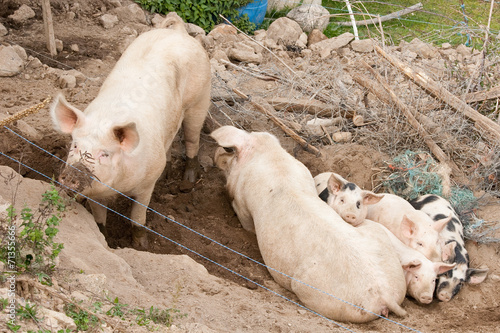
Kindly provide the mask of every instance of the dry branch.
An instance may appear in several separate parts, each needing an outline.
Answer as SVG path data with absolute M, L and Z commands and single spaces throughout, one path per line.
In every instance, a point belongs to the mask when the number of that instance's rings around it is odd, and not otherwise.
M 382 22 L 401 17 L 402 16 L 422 9 L 423 7 L 422 3 L 418 3 L 414 5 L 399 11 L 383 16 L 379 18 L 375 18 L 367 20 L 357 21 L 356 24 L 357 26 L 375 24 L 379 22 L 379 21 Z M 336 22 L 338 25 L 343 26 L 352 26 L 352 22 Z
M 266 101 L 271 105 L 278 111 L 286 111 L 295 112 L 293 111 L 301 112 L 305 111 L 312 115 L 319 117 L 329 117 L 333 115 L 338 112 L 329 104 L 323 103 L 315 100 L 307 99 L 303 99 L 291 100 L 287 98 L 279 97 L 266 98 Z M 352 111 L 346 111 L 342 116 L 349 118 L 353 118 L 354 112 Z
M 464 102 L 452 94 L 438 83 L 429 77 L 422 71 L 412 68 L 398 59 L 390 55 L 377 45 L 374 45 L 375 50 L 393 65 L 420 86 L 432 95 L 448 104 L 471 120 L 474 121 L 477 128 L 483 130 L 485 135 L 487 135 L 492 141 L 497 142 L 500 140 L 500 125 L 474 110 Z
M 418 121 L 410 109 L 398 98 L 385 79 L 370 66 L 365 62 L 361 60 L 361 64 L 365 67 L 375 76 L 377 80 L 384 88 L 392 101 L 403 113 L 412 127 L 415 128 L 426 144 L 437 159 L 443 164 L 450 167 L 453 172 L 456 176 L 462 177 L 462 173 L 458 167 L 445 153 L 432 139 L 430 135 L 422 125 Z
M 303 149 L 320 157 L 321 153 L 316 147 L 310 145 L 296 133 L 291 129 L 287 126 L 279 119 L 274 115 L 269 112 L 266 108 L 259 104 L 249 99 L 247 95 L 235 88 L 233 88 L 233 92 L 234 92 L 239 96 L 250 102 L 257 110 L 265 115 L 270 119 L 278 126 L 288 135 L 293 139 L 300 144 Z
M 465 102 L 469 104 L 472 103 L 484 101 L 494 99 L 500 98 L 500 86 L 496 86 L 488 90 L 475 92 L 473 93 L 469 93 L 465 95 Z M 429 111 L 443 107 L 443 103 L 438 101 L 436 102 L 432 102 L 420 110 L 424 112 Z

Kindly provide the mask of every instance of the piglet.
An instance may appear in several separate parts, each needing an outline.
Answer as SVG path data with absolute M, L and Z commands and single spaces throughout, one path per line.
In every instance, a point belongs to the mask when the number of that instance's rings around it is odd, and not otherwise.
M 356 227 L 365 220 L 367 212 L 367 206 L 377 203 L 382 199 L 383 195 L 377 194 L 370 191 L 360 189 L 356 184 L 348 181 L 338 174 L 330 172 L 325 172 L 314 177 L 316 189 L 321 199 L 334 209 L 346 222 Z
M 437 195 L 431 194 L 427 194 L 409 202 L 416 208 L 427 214 L 436 222 L 451 214 L 452 217 L 440 234 L 446 244 L 455 243 L 454 255 L 448 261 L 455 263 L 456 267 L 439 277 L 439 281 L 436 288 L 436 292 L 438 299 L 445 302 L 449 301 L 458 294 L 462 287 L 465 283 L 476 284 L 483 282 L 487 275 L 488 269 L 475 269 L 469 267 L 469 257 L 465 245 L 463 226 L 455 211 L 447 200 Z
M 130 219 L 143 225 L 146 221 L 146 211 L 156 182 L 170 159 L 171 145 L 179 129 L 183 126 L 187 160 L 184 180 L 194 183 L 198 172 L 198 154 L 200 132 L 209 107 L 211 74 L 209 59 L 201 44 L 186 32 L 183 21 L 177 16 L 170 16 L 163 24 L 164 28 L 149 31 L 139 36 L 125 51 L 103 84 L 97 96 L 83 112 L 66 101 L 62 95 L 57 97 L 51 108 L 51 113 L 56 129 L 73 137 L 66 166 L 59 177 L 60 182 L 65 186 L 97 201 L 102 201 L 116 195 L 116 190 L 134 199 Z M 105 230 L 107 209 L 90 200 L 93 215 L 101 230 Z M 147 238 L 142 228 L 134 228 L 133 247 L 147 248 Z
M 433 261 L 438 261 L 445 260 L 451 255 L 452 249 L 452 245 L 445 246 L 442 240 L 439 236 L 439 233 L 451 219 L 451 215 L 443 218 L 435 222 L 426 214 L 417 210 L 406 200 L 398 196 L 391 194 L 384 194 L 384 196 L 378 203 L 368 206 L 367 214 L 367 218 L 383 225 L 405 244 L 422 253 L 429 259 Z

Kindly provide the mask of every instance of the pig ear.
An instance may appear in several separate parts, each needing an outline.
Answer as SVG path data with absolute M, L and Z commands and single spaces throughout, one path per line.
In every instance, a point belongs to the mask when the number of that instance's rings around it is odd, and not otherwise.
M 85 119 L 84 113 L 68 103 L 62 94 L 59 94 L 55 99 L 51 107 L 51 115 L 54 123 L 57 129 L 64 133 L 71 134 L 75 127 L 82 125 Z
M 442 257 L 441 259 L 445 262 L 449 262 L 454 260 L 455 258 L 455 250 L 457 243 L 456 241 L 453 241 L 445 245 L 443 243 L 442 248 Z
M 363 199 L 363 204 L 368 205 L 372 205 L 377 203 L 382 199 L 384 195 L 382 194 L 376 194 L 370 191 L 363 191 L 363 195 L 362 193 Z
M 405 271 L 414 271 L 418 269 L 419 269 L 422 264 L 421 260 L 415 259 L 411 261 L 402 265 L 402 266 Z
M 335 173 L 332 173 L 332 174 L 328 180 L 327 187 L 329 192 L 335 195 L 339 193 L 344 184 L 344 181 L 338 177 L 337 176 Z
M 121 149 L 126 152 L 130 152 L 138 146 L 140 140 L 139 135 L 137 131 L 135 121 L 124 126 L 117 126 L 113 128 L 113 133 L 116 140 L 120 143 Z
M 405 215 L 404 214 L 403 219 L 400 228 L 401 228 L 401 232 L 403 236 L 404 236 L 407 238 L 413 238 L 416 232 L 416 224 L 412 221 Z
M 438 275 L 442 274 L 452 269 L 456 266 L 456 263 L 450 264 L 448 264 L 440 262 L 434 262 L 434 269 L 437 274 Z
M 451 213 L 448 217 L 435 221 L 433 225 L 433 229 L 437 231 L 438 233 L 442 231 L 446 225 L 450 222 L 453 216 Z
M 220 146 L 229 148 L 230 147 L 234 147 L 238 152 L 245 146 L 248 141 L 250 137 L 249 133 L 232 126 L 222 126 L 211 133 L 211 135 L 217 142 Z
M 467 277 L 468 283 L 473 284 L 477 284 L 483 282 L 486 277 L 489 270 L 488 268 L 481 269 L 477 269 L 469 268 L 467 271 Z

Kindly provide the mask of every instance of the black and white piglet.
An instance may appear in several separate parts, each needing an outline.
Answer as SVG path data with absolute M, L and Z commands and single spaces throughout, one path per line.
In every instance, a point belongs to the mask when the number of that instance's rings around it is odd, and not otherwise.
M 438 299 L 442 301 L 450 301 L 461 289 L 465 283 L 476 284 L 481 283 L 486 277 L 488 269 L 475 269 L 469 267 L 469 257 L 465 246 L 463 226 L 455 211 L 447 200 L 439 196 L 432 194 L 427 194 L 409 202 L 417 209 L 427 213 L 435 222 L 452 214 L 452 218 L 441 232 L 440 235 L 446 244 L 456 241 L 455 253 L 450 259 L 451 262 L 456 264 L 455 268 L 441 275 L 436 288 L 436 294 Z

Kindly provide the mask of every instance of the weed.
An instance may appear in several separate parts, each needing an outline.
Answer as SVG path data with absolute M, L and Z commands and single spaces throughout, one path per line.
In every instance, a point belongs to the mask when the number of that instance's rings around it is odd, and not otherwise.
M 113 307 L 106 312 L 106 315 L 110 316 L 115 317 L 115 316 L 120 318 L 123 320 L 124 318 L 126 309 L 128 306 L 127 304 L 123 304 L 119 302 L 118 297 L 117 297 L 112 301 L 108 298 L 109 301 L 113 303 Z
M 132 311 L 136 316 L 136 322 L 139 326 L 143 326 L 147 327 L 151 329 L 150 325 L 153 323 L 156 324 L 160 324 L 169 327 L 173 324 L 173 319 L 182 317 L 188 315 L 184 314 L 175 314 L 181 311 L 177 309 L 160 309 L 152 306 L 148 309 L 136 309 Z
M 68 304 L 63 308 L 67 316 L 73 319 L 77 327 L 77 331 L 86 331 L 92 328 L 96 328 L 99 324 L 99 319 L 94 315 L 86 311 L 80 309 L 74 304 Z
M 58 232 L 57 226 L 61 220 L 61 214 L 65 209 L 65 204 L 54 185 L 51 185 L 51 188 L 42 195 L 41 203 L 35 212 L 30 208 L 27 207 L 23 208 L 18 216 L 12 204 L 7 210 L 8 215 L 7 220 L 9 233 L 6 233 L 2 238 L 0 244 L 0 260 L 5 263 L 7 267 L 20 273 L 26 272 L 38 274 L 39 279 L 41 283 L 49 284 L 50 279 L 47 274 L 53 271 L 55 267 L 55 260 L 63 248 L 63 244 L 54 242 L 54 238 Z M 18 218 L 21 222 L 17 235 L 17 239 L 13 240 L 16 235 L 16 221 Z

